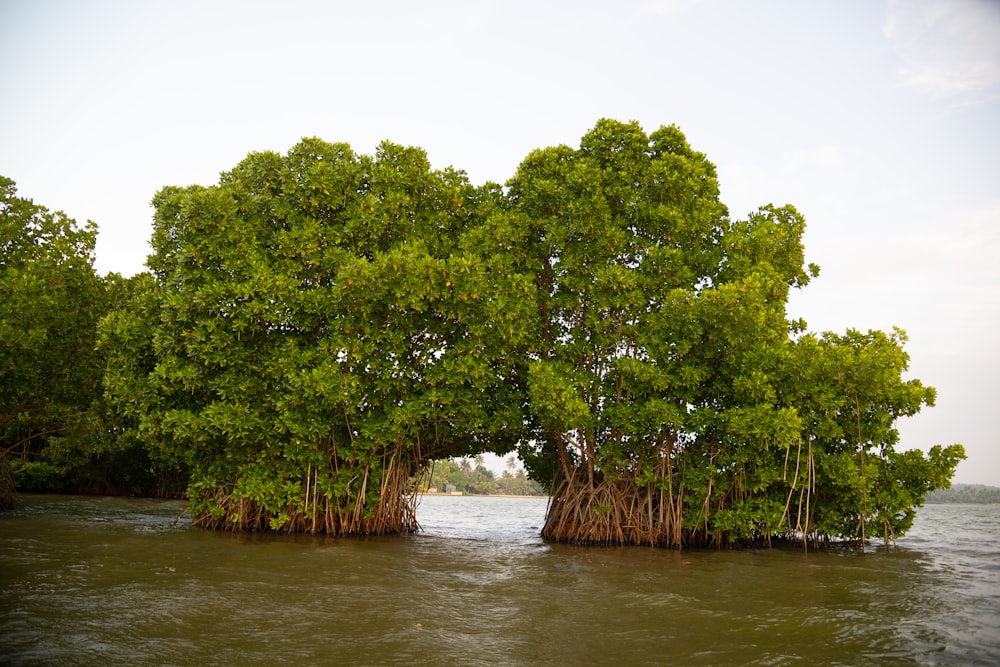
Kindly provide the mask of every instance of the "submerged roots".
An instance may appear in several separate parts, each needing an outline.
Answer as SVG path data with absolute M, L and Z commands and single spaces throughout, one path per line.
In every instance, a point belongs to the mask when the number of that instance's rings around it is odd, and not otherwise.
M 682 546 L 683 536 L 679 499 L 666 490 L 637 486 L 634 480 L 603 480 L 591 485 L 581 470 L 554 487 L 542 536 L 553 541 L 580 544 L 607 545 L 624 545 L 628 544 L 678 548 Z
M 338 495 L 320 490 L 321 473 L 310 469 L 297 497 L 277 507 L 275 503 L 264 503 L 232 491 L 215 490 L 195 504 L 192 525 L 219 530 L 324 534 L 333 536 L 350 535 L 379 535 L 413 533 L 419 529 L 416 517 L 416 481 L 405 466 L 390 465 L 382 471 L 381 479 L 373 479 L 371 469 L 366 467 L 358 475 L 359 483 L 352 492 L 350 486 Z

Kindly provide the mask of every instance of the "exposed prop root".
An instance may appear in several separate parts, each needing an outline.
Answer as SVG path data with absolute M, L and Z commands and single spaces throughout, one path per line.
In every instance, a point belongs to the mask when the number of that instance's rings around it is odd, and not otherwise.
M 300 502 L 290 504 L 282 510 L 264 507 L 261 503 L 238 497 L 231 491 L 217 490 L 205 505 L 213 510 L 195 510 L 192 525 L 218 530 L 324 534 L 333 536 L 352 535 L 379 535 L 412 533 L 420 529 L 416 517 L 418 479 L 413 476 L 409 467 L 390 459 L 384 469 L 380 480 L 370 479 L 371 469 L 367 466 L 358 472 L 360 483 L 355 493 L 347 493 L 341 496 L 329 496 L 319 492 L 320 472 L 310 466 L 302 483 L 303 494 Z M 379 485 L 377 493 L 370 487 L 375 484 Z
M 562 480 L 554 489 L 542 534 L 545 539 L 567 543 L 601 545 L 645 545 L 673 548 L 681 548 L 683 540 L 680 505 L 671 492 L 653 486 L 638 487 L 633 479 L 601 480 L 591 486 L 584 471 L 578 469 L 573 476 Z

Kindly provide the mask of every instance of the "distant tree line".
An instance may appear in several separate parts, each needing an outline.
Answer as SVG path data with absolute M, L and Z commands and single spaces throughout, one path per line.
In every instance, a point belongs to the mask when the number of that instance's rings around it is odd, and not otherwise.
M 509 457 L 505 468 L 498 476 L 484 465 L 481 457 L 475 457 L 471 463 L 468 458 L 439 460 L 433 462 L 430 473 L 423 482 L 423 489 L 445 492 L 451 487 L 464 494 L 477 495 L 543 496 L 548 494 L 541 484 L 527 477 L 523 468 L 515 465 L 514 457 Z
M 926 502 L 938 504 L 945 503 L 1000 504 L 1000 487 L 977 484 L 954 484 L 949 488 L 931 490 L 927 495 Z

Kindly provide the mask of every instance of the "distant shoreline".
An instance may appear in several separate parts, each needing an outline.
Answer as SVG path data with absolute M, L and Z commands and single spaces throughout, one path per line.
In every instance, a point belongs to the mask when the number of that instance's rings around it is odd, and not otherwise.
M 926 495 L 926 504 L 1000 504 L 1000 487 L 978 484 L 967 484 L 955 483 L 950 488 L 934 490 Z

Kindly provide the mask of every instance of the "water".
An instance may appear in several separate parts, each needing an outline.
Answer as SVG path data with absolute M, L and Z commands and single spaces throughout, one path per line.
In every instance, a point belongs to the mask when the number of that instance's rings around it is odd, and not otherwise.
M 546 500 L 466 497 L 425 497 L 417 513 L 425 530 L 416 536 L 361 539 L 250 536 L 207 532 L 175 521 L 182 503 L 137 499 L 28 496 L 23 509 L 0 516 L 0 665 L 322 665 L 341 664 L 492 665 L 681 664 L 685 665 L 886 664 L 999 664 L 1000 652 L 1000 506 L 927 506 L 897 550 L 869 549 L 805 554 L 796 549 L 679 552 L 646 548 L 586 548 L 547 544 L 538 538 Z

